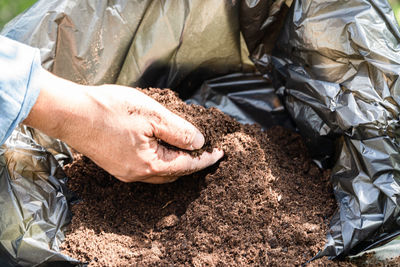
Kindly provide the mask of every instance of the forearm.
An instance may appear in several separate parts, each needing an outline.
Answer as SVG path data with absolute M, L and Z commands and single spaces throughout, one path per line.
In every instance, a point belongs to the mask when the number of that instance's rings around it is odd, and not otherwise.
M 140 181 L 154 183 L 161 183 L 170 182 L 181 176 L 204 168 L 213 164 L 223 156 L 223 152 L 216 150 L 212 153 L 205 152 L 199 157 L 195 158 L 184 151 L 171 150 L 159 143 L 158 139 L 185 150 L 192 150 L 201 148 L 205 141 L 203 135 L 191 124 L 167 109 L 153 99 L 141 92 L 131 88 L 116 85 L 94 86 L 85 86 L 76 84 L 57 77 L 45 71 L 41 79 L 39 96 L 29 115 L 24 123 L 63 141 L 92 160 L 111 174 L 125 182 Z
M 69 135 L 71 135 L 71 131 L 77 131 L 78 124 L 91 123 L 87 122 L 88 118 L 85 108 L 87 105 L 86 86 L 80 85 L 58 77 L 45 70 L 42 70 L 40 84 L 40 91 L 39 96 L 28 116 L 23 122 L 24 124 L 40 130 L 48 135 L 62 140 L 67 141 Z
M 40 65 L 39 50 L 18 43 L 5 38 L 0 37 L 0 65 L 5 67 L 4 71 L 0 71 L 0 125 L 0 143 L 7 138 L 18 123 L 22 122 L 50 136 L 61 140 L 90 158 L 100 166 L 121 180 L 126 182 L 139 181 L 154 183 L 170 182 L 178 177 L 204 168 L 213 164 L 223 156 L 223 152 L 216 150 L 212 153 L 205 152 L 199 158 L 194 158 L 184 151 L 172 150 L 160 144 L 160 140 L 185 150 L 201 149 L 205 141 L 203 135 L 192 125 L 140 91 L 127 87 L 114 85 L 96 86 L 83 86 L 57 77 L 43 69 Z

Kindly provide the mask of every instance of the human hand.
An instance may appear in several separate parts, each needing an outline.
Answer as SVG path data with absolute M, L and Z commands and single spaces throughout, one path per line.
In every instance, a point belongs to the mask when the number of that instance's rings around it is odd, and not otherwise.
M 193 150 L 201 148 L 204 143 L 204 137 L 193 125 L 170 111 L 151 98 L 137 90 L 117 85 L 87 86 L 80 85 L 64 80 L 46 72 L 43 76 L 43 83 L 39 97 L 25 123 L 65 142 L 94 161 L 98 165 L 120 180 L 126 182 L 133 182 L 138 181 L 152 183 L 163 183 L 175 181 L 178 177 L 195 172 L 211 165 L 218 161 L 223 155 L 222 150 L 215 150 L 211 153 L 205 152 L 199 157 L 194 158 L 184 151 L 171 150 L 159 143 L 158 139 L 177 147 L 187 150 Z

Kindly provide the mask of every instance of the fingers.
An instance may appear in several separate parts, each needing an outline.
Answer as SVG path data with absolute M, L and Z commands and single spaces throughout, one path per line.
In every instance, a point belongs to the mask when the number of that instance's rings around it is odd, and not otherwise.
M 162 146 L 157 150 L 158 158 L 152 165 L 155 166 L 159 176 L 181 176 L 193 173 L 200 170 L 212 165 L 222 158 L 224 154 L 222 150 L 214 149 L 212 153 L 205 152 L 198 157 L 193 157 L 187 153 L 180 151 L 173 151 Z
M 175 181 L 180 177 L 176 176 L 159 176 L 157 177 L 153 177 L 149 178 L 139 181 L 140 182 L 155 184 L 158 184 L 171 183 Z
M 173 182 L 182 176 L 190 174 L 205 168 L 214 164 L 220 159 L 222 158 L 224 154 L 222 150 L 214 149 L 212 153 L 205 152 L 199 157 L 194 158 L 190 155 L 188 153 L 175 151 L 170 150 L 160 145 L 160 149 L 158 150 L 159 158 L 152 162 L 153 168 L 155 171 L 151 177 L 147 177 L 139 182 L 142 182 L 156 184 L 160 184 Z
M 199 149 L 203 146 L 205 141 L 204 137 L 198 129 L 190 123 L 182 118 L 166 109 L 165 109 L 159 122 L 153 124 L 154 131 L 154 135 L 158 138 L 171 145 L 178 147 L 182 149 L 191 150 Z

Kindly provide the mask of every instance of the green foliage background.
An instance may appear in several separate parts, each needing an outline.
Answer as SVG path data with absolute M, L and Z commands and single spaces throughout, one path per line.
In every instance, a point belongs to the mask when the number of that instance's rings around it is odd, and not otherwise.
M 5 24 L 14 17 L 28 8 L 38 0 L 0 0 L 0 29 L 2 29 Z M 390 4 L 392 5 L 393 9 L 398 21 L 400 22 L 400 0 L 389 0 Z
M 2 29 L 5 24 L 14 17 L 28 8 L 36 2 L 36 0 L 0 0 L 0 29 Z
M 398 22 L 400 25 L 400 0 L 389 0 L 389 1 L 392 6 L 392 8 L 394 12 Z

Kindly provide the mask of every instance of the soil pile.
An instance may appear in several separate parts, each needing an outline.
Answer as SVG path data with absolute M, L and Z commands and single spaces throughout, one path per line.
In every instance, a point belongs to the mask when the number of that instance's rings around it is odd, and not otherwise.
M 208 109 L 195 105 L 186 105 L 170 90 L 151 89 L 144 92 L 163 104 L 169 109 L 191 122 L 201 130 L 206 138 L 205 150 L 211 151 L 213 147 L 222 147 L 226 154 L 218 164 L 200 172 L 181 178 L 172 184 L 154 185 L 137 183 L 125 184 L 115 179 L 84 156 L 78 156 L 73 163 L 64 167 L 70 179 L 69 185 L 83 201 L 72 208 L 74 216 L 63 246 L 63 253 L 95 266 L 161 265 L 202 266 L 237 266 L 249 265 L 290 266 L 302 264 L 315 255 L 324 245 L 327 226 L 336 206 L 329 181 L 329 171 L 321 172 L 311 161 L 299 135 L 279 127 L 275 127 L 265 132 L 255 125 L 243 125 L 216 109 Z

